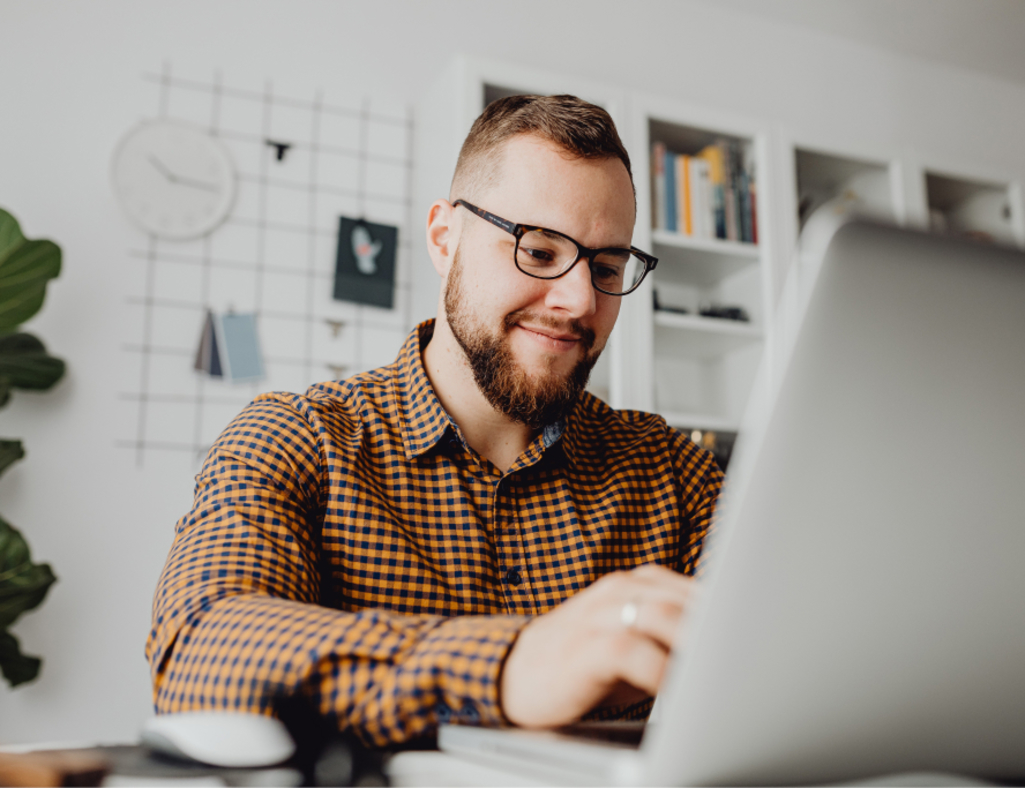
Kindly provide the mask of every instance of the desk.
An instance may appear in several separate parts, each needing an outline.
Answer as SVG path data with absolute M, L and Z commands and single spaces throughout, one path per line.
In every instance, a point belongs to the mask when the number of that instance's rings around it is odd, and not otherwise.
M 457 788 L 476 786 L 482 788 L 500 788 L 545 786 L 551 784 L 532 780 L 526 776 L 494 768 L 447 753 L 436 751 L 409 751 L 394 754 L 385 760 L 383 771 L 395 788 L 441 788 L 448 785 Z

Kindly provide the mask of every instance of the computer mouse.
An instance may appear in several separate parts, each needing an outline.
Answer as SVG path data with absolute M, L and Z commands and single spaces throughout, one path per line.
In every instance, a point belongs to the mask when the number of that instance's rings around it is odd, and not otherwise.
M 265 715 L 224 711 L 196 711 L 159 715 L 147 720 L 141 731 L 141 743 L 157 752 L 214 766 L 234 768 L 253 768 L 270 766 L 284 762 L 295 753 L 295 744 L 284 724 L 276 718 Z

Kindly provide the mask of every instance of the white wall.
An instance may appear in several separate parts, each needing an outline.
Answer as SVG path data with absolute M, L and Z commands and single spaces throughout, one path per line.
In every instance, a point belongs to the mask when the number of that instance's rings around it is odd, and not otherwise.
M 65 269 L 31 328 L 69 362 L 70 372 L 55 391 L 36 396 L 19 392 L 0 416 L 0 435 L 24 438 L 29 456 L 0 479 L 0 513 L 28 536 L 37 560 L 50 561 L 60 579 L 43 606 L 23 619 L 15 629 L 26 650 L 46 658 L 41 679 L 14 692 L 0 687 L 0 743 L 64 739 L 132 739 L 151 704 L 144 654 L 152 592 L 178 518 L 189 506 L 195 464 L 188 456 L 153 453 L 140 471 L 131 452 L 114 447 L 113 434 L 133 413 L 116 397 L 125 362 L 121 347 L 132 330 L 124 304 L 125 282 L 135 269 L 125 253 L 138 236 L 118 211 L 107 182 L 112 146 L 133 123 L 156 110 L 141 75 L 170 58 L 178 72 L 206 79 L 219 67 L 227 83 L 274 81 L 276 86 L 308 95 L 314 89 L 384 95 L 412 105 L 454 51 L 501 59 L 724 109 L 775 123 L 787 135 L 835 141 L 835 148 L 865 145 L 978 163 L 1019 178 L 1025 170 L 1025 89 L 985 77 L 905 59 L 695 2 L 479 2 L 475 0 L 416 2 L 231 1 L 167 0 L 161 2 L 0 0 L 0 205 L 15 213 L 30 237 L 52 237 L 65 249 Z

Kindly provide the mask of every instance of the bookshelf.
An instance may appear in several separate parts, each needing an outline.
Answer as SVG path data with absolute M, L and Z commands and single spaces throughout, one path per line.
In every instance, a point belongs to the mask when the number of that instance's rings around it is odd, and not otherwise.
M 634 243 L 653 252 L 661 262 L 642 288 L 648 292 L 638 301 L 635 331 L 643 339 L 634 372 L 643 385 L 635 388 L 632 406 L 660 413 L 673 426 L 695 432 L 698 437 L 707 431 L 733 433 L 738 429 L 747 401 L 756 393 L 756 373 L 768 347 L 772 311 L 769 224 L 765 196 L 768 192 L 766 130 L 754 123 L 650 97 L 638 97 L 633 105 L 633 155 L 639 212 Z M 716 146 L 732 155 L 735 187 L 742 169 L 749 185 L 750 214 L 746 221 L 739 219 L 744 197 L 734 193 L 735 227 L 723 228 L 723 210 L 710 233 L 708 222 L 692 216 L 715 202 L 695 192 L 710 185 L 693 179 L 694 164 Z M 732 310 L 746 321 L 707 314 L 711 307 Z M 673 224 L 667 203 L 675 203 L 678 219 Z M 676 179 L 664 178 L 671 165 L 676 168 Z M 669 190 L 676 189 L 676 200 L 670 200 Z

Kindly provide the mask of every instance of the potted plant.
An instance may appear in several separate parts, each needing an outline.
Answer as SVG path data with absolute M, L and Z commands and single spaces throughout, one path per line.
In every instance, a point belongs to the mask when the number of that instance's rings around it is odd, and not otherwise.
M 0 208 L 0 408 L 8 402 L 13 389 L 45 390 L 53 386 L 65 372 L 64 362 L 49 355 L 43 343 L 33 335 L 18 331 L 19 326 L 37 313 L 42 306 L 48 281 L 59 274 L 61 265 L 61 249 L 50 240 L 27 240 L 13 216 Z M 27 543 L 20 532 L 0 517 L 0 671 L 12 687 L 33 680 L 38 674 L 42 662 L 39 658 L 22 654 L 17 640 L 8 630 L 21 614 L 38 606 L 56 579 L 49 565 L 33 563 Z M 0 439 L 0 473 L 25 455 L 21 440 Z

